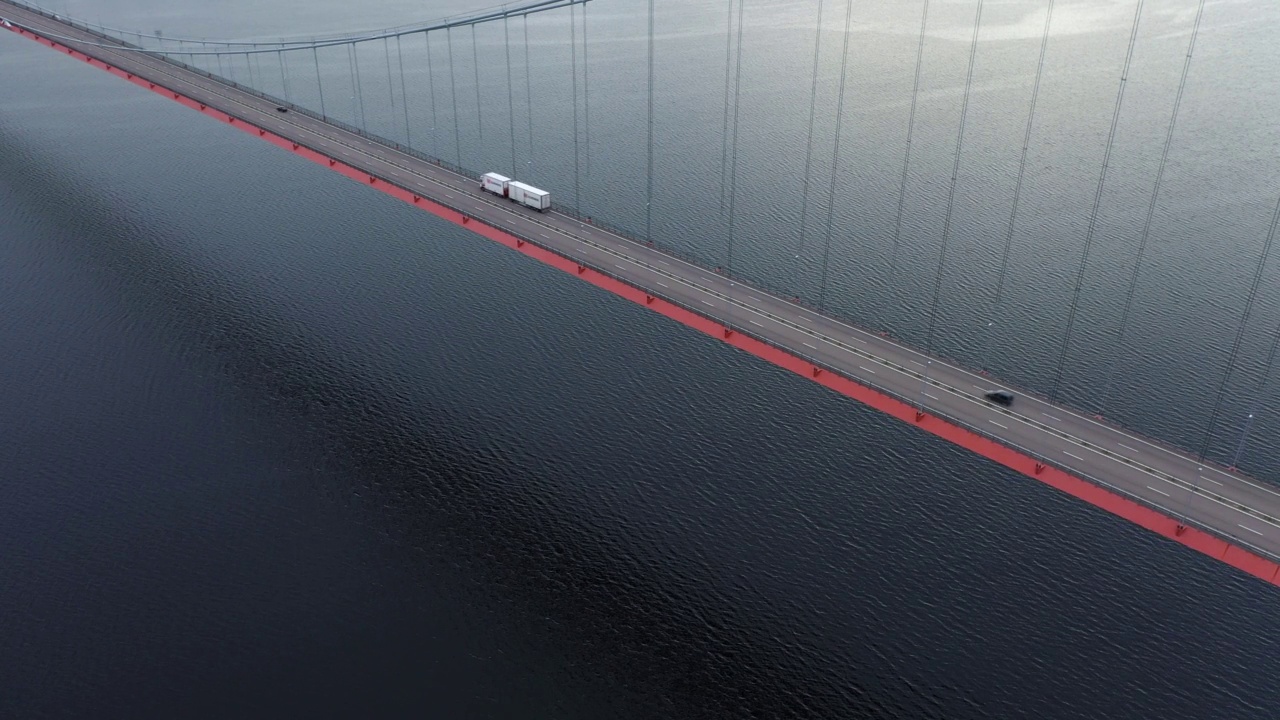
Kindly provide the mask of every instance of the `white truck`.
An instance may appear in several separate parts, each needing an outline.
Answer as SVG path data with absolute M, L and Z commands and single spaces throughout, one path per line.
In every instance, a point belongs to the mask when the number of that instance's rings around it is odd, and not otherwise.
M 513 201 L 542 212 L 547 212 L 551 206 L 550 192 L 513 180 L 507 183 L 508 197 Z
M 508 185 L 512 182 L 510 178 L 491 172 L 484 174 L 481 178 L 481 186 L 483 190 L 490 192 L 503 197 L 508 197 Z

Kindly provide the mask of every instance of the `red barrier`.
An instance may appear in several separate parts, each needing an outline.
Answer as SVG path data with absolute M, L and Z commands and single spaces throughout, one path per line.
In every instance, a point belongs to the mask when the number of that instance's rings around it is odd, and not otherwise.
M 1184 526 L 1166 515 L 987 438 L 928 414 L 918 412 L 916 408 L 837 374 L 826 372 L 805 360 L 730 329 L 720 323 L 680 307 L 456 211 L 368 174 L 339 160 L 310 149 L 157 84 L 138 77 L 15 25 L 10 30 L 84 61 L 316 163 L 397 198 L 505 246 L 565 272 L 822 385 L 1127 520 L 1270 583 L 1280 586 L 1280 564 L 1198 529 Z

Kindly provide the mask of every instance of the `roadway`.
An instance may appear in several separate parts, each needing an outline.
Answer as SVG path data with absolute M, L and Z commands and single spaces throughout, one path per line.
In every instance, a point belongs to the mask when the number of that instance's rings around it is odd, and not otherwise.
M 878 391 L 922 406 L 926 411 L 1093 482 L 1271 558 L 1280 560 L 1280 488 L 1200 462 L 1190 455 L 1148 441 L 1077 412 L 1009 388 L 1018 398 L 1010 409 L 982 400 L 983 392 L 1004 387 L 996 381 L 784 299 L 555 211 L 543 214 L 481 191 L 477 179 L 461 175 L 305 114 L 277 112 L 276 103 L 152 56 L 79 43 L 101 41 L 84 31 L 0 0 L 0 16 L 77 50 L 326 155 L 652 294 L 830 369 Z

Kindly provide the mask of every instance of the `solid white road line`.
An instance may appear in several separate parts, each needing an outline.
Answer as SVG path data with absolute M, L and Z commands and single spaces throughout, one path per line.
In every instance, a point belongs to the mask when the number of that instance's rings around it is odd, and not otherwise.
M 1148 485 L 1147 489 L 1151 490 L 1167 497 L 1171 497 L 1168 493 Z
M 863 370 L 871 374 L 876 374 L 875 371 L 860 365 L 858 367 L 862 370 Z
M 1085 459 L 1068 451 L 1065 450 L 1062 452 L 1070 457 L 1083 461 Z
M 1041 414 L 1050 419 L 1056 421 L 1061 422 L 1061 419 L 1047 413 L 1042 412 Z
M 990 423 L 995 425 L 1004 429 L 1008 429 L 1008 427 L 1007 426 L 997 422 L 993 420 L 989 420 Z
M 802 343 L 803 345 L 812 349 L 818 349 L 817 347 L 811 344 L 807 343 Z
M 1242 525 L 1238 524 L 1238 527 L 1242 527 L 1241 528 L 1261 536 L 1264 534 L 1259 531 L 1249 527 Z

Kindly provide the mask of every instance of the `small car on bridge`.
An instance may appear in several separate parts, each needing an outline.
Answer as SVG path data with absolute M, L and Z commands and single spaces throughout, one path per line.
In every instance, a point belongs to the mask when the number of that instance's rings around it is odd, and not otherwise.
M 996 390 L 984 393 L 984 398 L 990 401 L 1006 407 L 1012 406 L 1014 399 L 1014 395 L 1008 391 L 1002 390 Z

